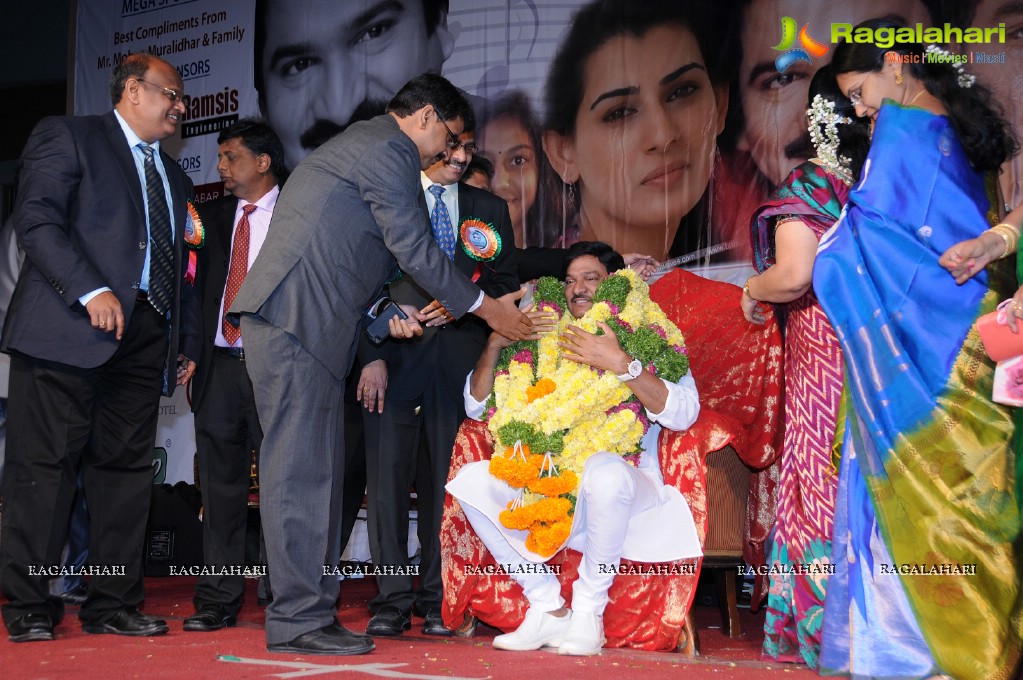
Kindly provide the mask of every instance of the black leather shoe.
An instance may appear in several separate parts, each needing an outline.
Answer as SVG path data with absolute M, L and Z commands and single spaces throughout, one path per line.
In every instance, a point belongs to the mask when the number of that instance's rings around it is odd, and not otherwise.
M 53 625 L 49 615 L 38 613 L 29 613 L 16 618 L 8 624 L 9 641 L 14 642 L 45 641 L 54 640 Z
M 87 600 L 88 588 L 87 584 L 82 584 L 73 589 L 65 592 L 58 597 L 66 604 L 80 607 Z
M 143 614 L 133 607 L 119 610 L 111 619 L 98 623 L 83 623 L 83 631 L 92 634 L 115 634 L 129 636 L 152 636 L 166 634 L 169 629 L 165 621 Z
M 424 635 L 445 636 L 452 636 L 452 631 L 444 626 L 440 609 L 434 608 L 427 611 L 422 631 Z
M 202 605 L 195 614 L 185 619 L 183 623 L 183 630 L 195 632 L 209 632 L 236 625 L 236 617 L 228 613 L 221 607 L 214 605 Z
M 411 610 L 402 610 L 393 606 L 383 606 L 376 614 L 372 616 L 367 626 L 366 633 L 371 636 L 396 636 L 411 628 Z
M 355 634 L 335 622 L 325 627 L 302 635 L 287 643 L 267 645 L 268 651 L 273 652 L 290 653 L 304 655 L 356 655 L 370 653 L 375 647 L 374 641 L 365 636 Z

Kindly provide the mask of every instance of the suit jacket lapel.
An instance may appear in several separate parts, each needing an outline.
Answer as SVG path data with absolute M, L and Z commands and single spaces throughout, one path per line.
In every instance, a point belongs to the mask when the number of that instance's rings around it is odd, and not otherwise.
M 218 230 L 218 239 L 224 254 L 229 262 L 231 254 L 232 245 L 231 241 L 233 233 L 234 223 L 234 216 L 237 210 L 238 200 L 224 201 L 220 208 L 220 212 L 213 227 Z
M 478 263 L 467 254 L 462 246 L 460 224 L 468 217 L 473 217 L 474 203 L 471 190 L 466 191 L 468 185 L 458 184 L 458 201 L 459 211 L 457 223 L 453 225 L 455 232 L 455 239 L 456 245 L 454 262 L 460 271 L 471 277 Z
M 107 139 L 111 147 L 111 152 L 121 169 L 131 197 L 140 217 L 145 220 L 145 208 L 142 191 L 142 186 L 135 163 L 132 150 L 128 145 L 126 137 L 112 111 L 101 116 L 106 129 Z

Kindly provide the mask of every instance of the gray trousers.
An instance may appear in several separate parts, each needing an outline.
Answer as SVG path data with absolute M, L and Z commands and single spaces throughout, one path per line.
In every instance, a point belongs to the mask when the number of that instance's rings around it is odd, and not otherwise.
M 267 553 L 268 572 L 273 575 L 273 599 L 266 611 L 266 636 L 268 644 L 282 644 L 334 622 L 339 588 L 337 575 L 324 575 L 325 567 L 334 568 L 340 560 L 341 508 L 344 472 L 343 403 L 344 381 L 337 379 L 292 336 L 255 315 L 242 315 L 241 331 L 245 340 L 246 366 L 253 385 L 256 405 L 264 435 L 259 464 L 261 517 Z

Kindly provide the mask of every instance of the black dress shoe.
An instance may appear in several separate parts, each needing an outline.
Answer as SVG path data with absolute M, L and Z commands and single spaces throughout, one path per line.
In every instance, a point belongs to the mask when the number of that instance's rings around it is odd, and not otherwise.
M 372 616 L 367 626 L 366 633 L 371 636 L 396 636 L 411 628 L 411 610 L 403 610 L 393 606 L 383 606 L 376 614 Z
M 129 636 L 148 636 L 161 635 L 167 633 L 169 629 L 165 621 L 152 617 L 144 615 L 135 608 L 131 607 L 120 610 L 111 618 L 105 621 L 97 623 L 83 623 L 83 631 L 92 634 L 115 634 Z
M 59 597 L 66 604 L 80 607 L 87 600 L 88 588 L 87 584 L 82 584 L 72 589 L 63 593 Z
M 422 631 L 424 635 L 445 636 L 452 636 L 452 631 L 444 626 L 440 609 L 434 608 L 427 611 Z
M 54 640 L 52 621 L 48 615 L 39 613 L 29 613 L 16 618 L 8 624 L 9 641 L 14 642 L 43 641 Z
M 183 630 L 195 632 L 209 632 L 236 625 L 236 617 L 228 613 L 221 607 L 214 605 L 203 605 L 191 616 L 185 619 L 183 623 Z
M 306 655 L 356 655 L 370 653 L 375 647 L 374 642 L 368 637 L 355 634 L 335 622 L 320 629 L 306 633 L 289 642 L 281 644 L 272 644 L 267 646 L 268 651 Z

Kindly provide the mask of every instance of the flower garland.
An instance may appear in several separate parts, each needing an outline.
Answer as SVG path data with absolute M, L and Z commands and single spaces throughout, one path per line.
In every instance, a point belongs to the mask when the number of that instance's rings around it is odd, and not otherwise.
M 850 169 L 851 159 L 846 156 L 839 156 L 838 151 L 840 142 L 837 125 L 852 123 L 851 118 L 836 113 L 834 101 L 817 94 L 813 98 L 811 106 L 806 112 L 809 119 L 808 130 L 821 167 L 838 177 L 848 186 L 853 182 Z
M 933 63 L 940 63 L 947 64 L 953 68 L 957 74 L 957 83 L 960 88 L 967 89 L 972 88 L 976 81 L 976 75 L 966 73 L 964 64 L 948 50 L 934 44 L 928 44 L 925 49 L 926 54 L 930 55 L 929 61 Z
M 595 291 L 592 308 L 579 320 L 569 314 L 562 283 L 547 276 L 538 281 L 534 298 L 539 309 L 552 311 L 561 318 L 554 330 L 533 341 L 519 341 L 502 352 L 485 416 L 490 430 L 504 450 L 491 457 L 490 473 L 522 492 L 499 519 L 508 528 L 530 531 L 525 544 L 532 551 L 547 558 L 560 549 L 570 533 L 578 484 L 587 457 L 598 451 L 617 453 L 633 464 L 638 463 L 642 439 L 649 427 L 643 408 L 627 385 L 613 374 L 564 358 L 557 342 L 570 324 L 591 333 L 602 334 L 598 321 L 610 326 L 623 350 L 659 377 L 674 383 L 688 371 L 688 355 L 680 331 L 649 298 L 649 288 L 635 272 L 626 268 L 604 279 Z

